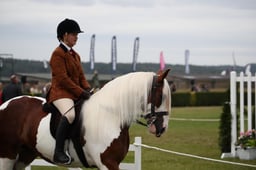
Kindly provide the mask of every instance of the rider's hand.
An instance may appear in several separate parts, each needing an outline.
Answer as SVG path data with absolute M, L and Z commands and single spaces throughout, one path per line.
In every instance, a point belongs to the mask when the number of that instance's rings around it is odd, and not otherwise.
M 91 95 L 89 91 L 85 90 L 81 93 L 80 98 L 81 98 L 86 100 L 90 98 Z

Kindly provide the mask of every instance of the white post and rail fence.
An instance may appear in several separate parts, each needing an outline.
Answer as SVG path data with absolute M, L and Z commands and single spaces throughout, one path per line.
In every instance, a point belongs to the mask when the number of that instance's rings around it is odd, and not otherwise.
M 256 85 L 256 74 L 252 75 L 249 71 L 246 76 L 242 71 L 238 76 L 236 72 L 232 71 L 230 74 L 230 98 L 231 118 L 232 116 L 231 125 L 231 153 L 223 153 L 221 157 L 223 158 L 230 157 L 237 157 L 236 147 L 235 144 L 238 138 L 238 136 L 239 132 L 246 132 L 244 131 L 252 130 L 252 122 L 254 121 L 256 125 L 256 109 L 254 109 L 254 113 L 253 112 L 253 105 L 256 106 L 256 91 L 255 93 Z M 245 115 L 244 111 L 246 106 L 247 108 L 247 123 L 245 123 Z M 237 117 L 237 112 L 239 115 L 240 120 L 238 123 Z M 238 105 L 237 97 L 238 98 L 237 94 L 239 94 L 239 108 Z M 239 123 L 240 128 L 238 133 L 237 131 L 237 127 Z M 252 120 L 253 116 L 253 113 L 255 116 L 255 120 Z M 245 93 L 247 93 L 247 98 L 245 98 Z M 253 96 L 254 98 L 254 103 L 252 103 L 252 102 Z M 252 97 L 252 93 L 254 89 L 254 96 L 253 95 Z M 239 114 L 237 111 L 238 107 L 239 109 Z
M 130 144 L 129 148 L 129 152 L 130 151 L 134 152 L 134 163 L 121 163 L 120 166 L 119 166 L 121 170 L 141 170 L 141 137 L 135 137 L 135 139 L 134 144 Z M 32 166 L 42 166 L 46 167 L 53 166 L 57 166 L 46 161 L 42 159 L 35 159 L 29 166 L 24 169 L 27 170 L 31 170 L 33 169 Z M 83 170 L 80 168 L 66 168 L 69 170 Z

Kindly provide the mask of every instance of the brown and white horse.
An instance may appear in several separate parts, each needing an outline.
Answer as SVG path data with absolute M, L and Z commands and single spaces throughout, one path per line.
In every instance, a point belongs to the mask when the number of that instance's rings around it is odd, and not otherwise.
M 83 156 L 79 156 L 73 140 L 67 139 L 65 145 L 73 161 L 69 167 L 94 167 L 103 170 L 118 170 L 120 162 L 123 160 L 128 151 L 129 143 L 129 128 L 132 123 L 142 115 L 147 120 L 149 131 L 159 137 L 164 132 L 168 125 L 171 99 L 170 96 L 170 89 L 168 83 L 165 78 L 170 70 L 168 70 L 158 75 L 152 72 L 140 72 L 130 73 L 116 78 L 108 83 L 88 100 L 82 103 L 79 119 L 81 123 L 80 130 L 80 135 L 83 137 L 79 139 L 79 143 Z M 53 163 L 53 158 L 55 143 L 55 139 L 51 132 L 51 118 L 53 114 L 43 111 L 42 106 L 45 102 L 44 98 L 28 96 L 20 96 L 6 102 L 0 106 L 0 170 L 20 170 L 31 163 L 35 158 L 39 156 L 48 161 Z

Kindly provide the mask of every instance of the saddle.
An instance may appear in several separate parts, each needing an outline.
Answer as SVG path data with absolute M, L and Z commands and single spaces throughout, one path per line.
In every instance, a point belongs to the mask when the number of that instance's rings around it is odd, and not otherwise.
M 83 130 L 81 129 L 82 127 L 81 120 L 78 119 L 80 118 L 81 104 L 84 102 L 80 101 L 76 101 L 74 106 L 75 112 L 75 119 L 71 125 L 70 126 L 70 130 L 68 133 L 67 139 L 78 138 L 76 137 L 81 137 Z M 59 123 L 62 116 L 58 109 L 51 103 L 45 103 L 43 106 L 43 111 L 47 113 L 51 113 L 52 114 L 50 122 L 50 130 L 51 134 L 55 139 L 56 135 L 56 131 Z
M 75 149 L 77 153 L 80 160 L 85 167 L 90 167 L 85 157 L 84 153 L 82 149 L 83 145 L 85 145 L 86 141 L 84 140 L 83 135 L 85 130 L 86 129 L 82 128 L 82 120 L 80 119 L 81 109 L 82 104 L 84 100 L 80 99 L 81 100 L 75 101 L 74 109 L 75 107 L 75 119 L 71 125 L 70 124 L 70 129 L 68 133 L 67 139 L 72 140 Z M 43 106 L 43 111 L 47 113 L 51 113 L 52 114 L 50 122 L 50 131 L 52 136 L 56 139 L 56 131 L 59 124 L 60 120 L 62 116 L 58 109 L 51 103 L 45 103 Z

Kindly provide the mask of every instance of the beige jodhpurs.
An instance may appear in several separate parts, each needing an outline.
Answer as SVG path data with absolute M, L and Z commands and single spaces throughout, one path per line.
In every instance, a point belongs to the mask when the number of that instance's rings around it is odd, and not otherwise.
M 74 121 L 75 117 L 74 101 L 72 99 L 68 98 L 63 98 L 53 101 L 53 104 L 57 107 L 61 114 L 67 118 L 70 124 Z

